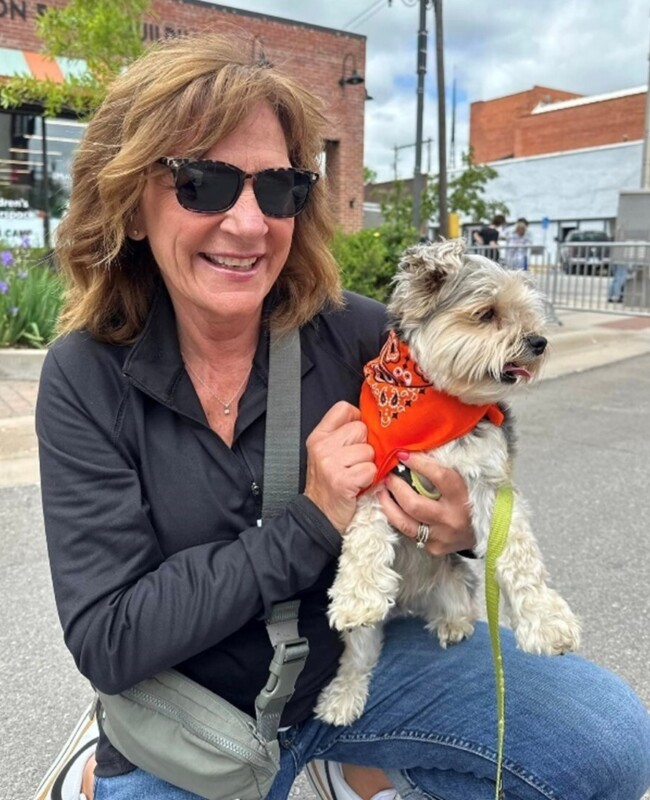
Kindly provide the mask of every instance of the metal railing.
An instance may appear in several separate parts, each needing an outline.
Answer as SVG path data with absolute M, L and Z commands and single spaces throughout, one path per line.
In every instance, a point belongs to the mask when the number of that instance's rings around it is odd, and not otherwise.
M 535 245 L 521 246 L 470 246 L 468 251 L 486 255 L 510 268 L 526 268 L 549 300 L 549 316 L 556 318 L 551 309 L 559 309 L 612 312 L 636 315 L 650 315 L 650 242 L 627 241 L 623 242 L 577 242 L 558 245 L 557 258 L 551 258 L 544 247 Z

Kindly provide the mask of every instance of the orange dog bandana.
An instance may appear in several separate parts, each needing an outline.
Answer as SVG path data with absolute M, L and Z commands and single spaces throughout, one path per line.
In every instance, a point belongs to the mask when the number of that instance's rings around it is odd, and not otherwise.
M 373 486 L 383 479 L 399 462 L 397 454 L 400 450 L 416 452 L 433 449 L 467 434 L 485 417 L 500 427 L 505 417 L 496 404 L 480 405 L 469 405 L 454 397 L 436 389 L 430 384 L 413 359 L 407 345 L 399 340 L 395 332 L 390 330 L 388 339 L 377 358 L 367 363 L 364 368 L 365 380 L 361 390 L 360 407 L 362 418 L 368 429 L 368 440 L 375 452 L 375 461 L 378 472 Z

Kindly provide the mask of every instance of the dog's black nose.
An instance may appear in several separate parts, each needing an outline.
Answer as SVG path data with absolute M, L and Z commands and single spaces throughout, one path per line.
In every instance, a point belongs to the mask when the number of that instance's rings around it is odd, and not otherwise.
M 531 334 L 525 337 L 526 343 L 535 355 L 541 355 L 544 351 L 547 345 L 547 339 L 540 335 Z

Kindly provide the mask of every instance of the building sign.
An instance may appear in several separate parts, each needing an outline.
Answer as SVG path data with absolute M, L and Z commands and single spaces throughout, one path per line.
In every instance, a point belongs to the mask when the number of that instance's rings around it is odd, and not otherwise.
M 43 14 L 48 8 L 47 4 L 42 2 L 34 2 L 30 3 L 25 0 L 0 0 L 0 20 L 5 19 L 26 22 Z M 168 38 L 175 35 L 188 34 L 188 30 L 171 26 L 164 23 L 153 23 L 144 21 L 142 25 L 141 39 L 145 42 L 153 42 L 163 38 Z
M 26 200 L 22 198 L 14 199 L 0 197 L 0 242 L 3 246 L 18 247 L 25 239 L 29 240 L 31 246 L 43 246 L 44 242 L 43 213 L 31 208 Z
M 21 20 L 25 23 L 29 17 L 39 16 L 44 13 L 47 8 L 47 4 L 41 2 L 27 3 L 26 0 L 0 0 L 0 19 Z

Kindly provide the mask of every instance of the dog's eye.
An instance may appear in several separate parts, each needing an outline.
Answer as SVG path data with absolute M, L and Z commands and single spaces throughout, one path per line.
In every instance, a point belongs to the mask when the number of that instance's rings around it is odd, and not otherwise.
M 489 308 L 480 314 L 479 319 L 480 322 L 488 322 L 494 319 L 496 315 L 494 308 Z

